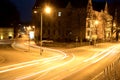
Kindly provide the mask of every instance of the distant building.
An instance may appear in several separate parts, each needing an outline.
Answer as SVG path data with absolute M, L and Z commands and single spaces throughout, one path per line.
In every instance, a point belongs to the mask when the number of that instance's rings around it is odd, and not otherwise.
M 87 12 L 86 25 L 86 39 L 90 40 L 94 39 L 97 40 L 95 39 L 106 40 L 110 40 L 110 39 L 112 36 L 111 32 L 113 31 L 111 30 L 112 28 L 112 22 L 113 18 L 108 12 L 108 8 L 107 1 L 104 9 L 105 10 L 101 10 L 100 12 L 93 10 L 92 4 L 92 0 L 89 0 L 87 8 Z
M 41 15 L 43 16 L 43 39 L 47 39 L 57 41 L 76 41 L 76 37 L 78 42 L 79 41 L 88 39 L 92 38 L 101 39 L 106 39 L 111 37 L 111 25 L 112 17 L 107 11 L 107 3 L 105 9 L 103 11 L 99 12 L 92 9 L 92 1 L 90 0 L 88 2 L 88 6 L 87 4 L 83 7 L 76 8 L 72 6 L 70 2 L 69 2 L 65 8 L 55 8 L 53 9 L 51 14 L 49 15 L 45 14 Z M 40 27 L 41 19 L 40 14 L 42 9 L 38 6 L 38 4 L 39 0 L 35 1 L 37 2 L 33 10 L 33 23 L 35 26 L 35 37 L 38 41 L 40 38 Z M 81 0 L 81 5 L 83 1 Z M 97 21 L 99 22 L 96 22 Z
M 76 36 L 77 37 L 82 40 L 83 39 L 85 39 L 85 27 L 86 23 L 85 25 L 86 15 L 86 7 L 84 8 L 73 8 L 70 2 L 69 2 L 67 6 L 65 7 L 67 8 L 59 8 L 55 9 L 54 7 L 54 9 L 50 15 L 49 16 L 46 14 L 47 15 L 43 14 L 43 39 L 51 39 L 57 41 L 74 41 L 76 40 Z M 33 9 L 33 11 L 37 11 L 39 13 L 35 14 L 34 12 L 33 17 L 33 23 L 35 24 L 36 30 L 35 29 L 36 33 L 35 31 L 36 35 L 35 33 L 36 38 L 40 39 L 37 37 L 41 34 L 39 34 L 40 28 L 39 29 L 40 25 L 40 12 L 39 14 L 40 8 L 37 7 Z
M 11 27 L 7 28 L 9 27 L 5 28 L 4 27 L 0 28 L 0 40 L 11 39 L 15 38 L 14 37 L 14 28 L 9 28 Z

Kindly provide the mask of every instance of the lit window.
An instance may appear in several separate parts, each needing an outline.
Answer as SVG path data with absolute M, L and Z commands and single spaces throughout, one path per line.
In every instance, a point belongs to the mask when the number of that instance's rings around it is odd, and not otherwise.
M 34 13 L 37 13 L 37 11 L 34 11 Z
M 62 12 L 58 12 L 58 16 L 61 16 L 62 14 Z

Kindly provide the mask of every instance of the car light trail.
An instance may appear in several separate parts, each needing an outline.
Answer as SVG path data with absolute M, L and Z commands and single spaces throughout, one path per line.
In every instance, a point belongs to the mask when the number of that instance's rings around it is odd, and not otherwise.
M 90 58 L 83 61 L 86 62 L 87 62 L 100 56 L 101 55 L 105 55 L 105 53 L 117 47 L 115 46 L 113 46 L 101 52 L 99 52 Z M 108 55 L 108 54 L 107 53 L 107 55 Z
M 66 56 L 54 56 L 56 57 L 52 57 L 43 59 L 35 60 L 27 62 L 19 63 L 20 64 L 15 64 L 3 67 L 0 68 L 0 73 L 6 72 L 18 69 L 26 67 L 35 65 L 40 63 L 40 61 L 44 62 L 41 64 L 45 64 L 44 63 L 52 61 L 66 58 Z
M 69 76 L 77 72 L 82 70 L 91 65 L 101 60 L 107 56 L 108 55 L 112 53 L 113 54 L 117 52 L 117 50 L 119 50 L 120 49 L 118 45 L 117 46 L 113 46 L 108 49 L 106 49 L 106 50 L 101 52 L 99 55 L 99 52 L 97 56 L 97 54 L 93 56 L 95 57 L 91 58 L 90 58 L 79 63 L 75 65 L 68 69 L 66 70 L 68 71 L 70 71 L 68 73 L 70 74 L 63 76 L 65 75 L 61 75 L 60 77 L 58 76 L 58 77 L 54 77 L 55 80 L 61 79 L 60 80 L 64 79 L 64 78 Z M 84 63 L 86 62 L 87 65 L 86 65 L 80 68 L 75 66 L 83 65 L 82 64 Z M 62 71 L 61 70 L 61 74 L 63 72 L 66 71 L 64 70 Z M 96 61 L 95 58 L 98 57 L 98 58 Z M 90 60 L 94 60 L 91 62 L 89 62 Z M 54 78 L 50 79 L 53 80 L 53 79 Z M 102 53 L 102 58 L 101 56 Z M 58 74 L 59 76 L 60 73 Z M 62 76 L 63 77 L 61 77 L 61 76 Z
M 107 56 L 111 53 L 115 53 L 116 51 L 115 52 L 116 48 L 114 48 L 108 52 L 96 60 L 92 62 L 95 63 L 101 60 Z
M 36 75 L 44 72 L 48 72 L 49 71 L 57 68 L 62 66 L 71 62 L 75 59 L 75 57 L 72 53 L 72 59 L 68 61 L 63 63 L 63 64 L 58 65 L 45 69 L 38 72 L 32 73 L 25 76 L 22 76 L 15 79 L 16 80 L 20 80 L 28 78 Z
M 43 49 L 44 49 L 56 52 L 61 54 L 65 56 L 67 56 L 67 54 L 62 51 L 54 49 L 46 48 L 48 47 L 43 47 Z M 41 48 L 38 46 L 34 45 L 30 45 L 31 47 L 36 48 Z M 25 42 L 24 44 L 26 44 Z
M 13 70 L 22 68 L 34 65 L 39 64 L 40 61 L 44 61 L 42 62 L 44 63 L 56 60 L 62 60 L 66 58 L 67 56 L 68 58 L 67 54 L 61 51 L 53 49 L 48 48 L 44 48 L 44 49 L 56 52 L 57 53 L 59 53 L 59 56 L 56 56 L 48 58 L 35 60 L 27 62 L 19 63 L 20 64 L 15 64 L 3 67 L 0 68 L 0 73 L 7 72 L 8 71 L 12 71 Z M 31 47 L 40 48 L 39 46 L 34 45 L 30 45 Z M 20 44 L 16 44 L 20 47 L 22 47 L 24 46 Z M 23 44 L 28 45 L 26 43 Z M 13 45 L 12 45 L 13 47 L 15 46 Z M 14 44 L 15 44 L 15 43 L 14 42 Z M 61 54 L 62 54 L 62 55 L 61 56 Z

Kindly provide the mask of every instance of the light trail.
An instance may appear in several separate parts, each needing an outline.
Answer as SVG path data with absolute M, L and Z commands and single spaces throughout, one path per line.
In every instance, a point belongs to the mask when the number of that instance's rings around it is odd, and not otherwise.
M 104 58 L 108 55 L 112 53 L 115 53 L 114 51 L 117 50 L 117 47 L 116 46 L 113 46 L 99 53 L 98 53 L 89 58 L 89 59 L 85 60 L 83 62 L 81 62 L 78 64 L 73 66 L 73 65 L 71 69 L 73 69 L 74 71 L 72 71 L 72 73 L 69 74 L 67 76 L 70 76 L 72 74 L 76 72 L 79 71 L 101 60 Z M 24 76 L 22 76 L 15 79 L 15 80 L 22 80 L 23 79 L 29 78 L 36 75 L 41 73 L 46 72 L 45 74 L 47 74 L 48 71 L 52 70 L 62 66 L 70 62 L 72 62 L 75 59 L 75 56 L 72 54 L 73 55 L 73 58 L 70 60 L 66 62 L 64 62 L 64 64 L 60 64 L 60 65 L 55 66 L 42 70 L 38 72 L 32 73 Z M 81 64 L 86 62 L 86 63 L 89 63 L 88 65 L 86 65 L 81 68 L 79 70 L 78 67 L 76 67 L 78 65 L 82 64 Z M 44 48 L 44 49 L 52 50 L 55 51 L 55 50 L 52 49 Z M 63 54 L 64 56 L 69 57 L 63 52 Z M 39 79 L 39 78 L 43 77 L 43 75 L 38 78 L 37 78 L 35 80 Z M 95 62 L 94 59 L 97 58 Z M 91 63 L 89 63 L 91 61 Z M 74 68 L 75 66 L 76 68 Z M 78 70 L 76 70 L 77 68 Z M 63 59 L 65 59 L 63 58 Z M 63 70 L 63 71 L 65 71 Z M 40 48 L 40 47 L 39 47 Z M 57 51 L 57 50 L 56 50 Z M 61 51 L 60 51 L 61 52 Z M 102 56 L 102 57 L 101 56 Z M 62 59 L 61 59 L 62 60 Z M 92 61 L 93 60 L 93 61 Z M 73 69 L 74 68 L 74 69 Z
M 112 53 L 115 53 L 116 51 L 115 52 L 116 48 L 114 48 L 108 52 L 96 60 L 91 63 L 95 63 L 101 60 L 107 56 Z
M 117 47 L 115 46 L 111 46 L 113 47 L 110 47 L 105 50 L 101 52 L 99 52 L 92 56 L 91 58 L 84 60 L 84 62 L 87 62 L 100 56 L 101 55 L 105 55 L 105 53 Z M 107 53 L 106 57 L 108 55 Z
M 2 73 L 14 70 L 22 68 L 31 66 L 39 64 L 40 61 L 44 62 L 42 64 L 52 61 L 58 60 L 62 60 L 68 57 L 67 54 L 61 51 L 53 49 L 45 48 L 43 49 L 45 49 L 56 52 L 56 53 L 63 54 L 61 55 L 48 58 L 40 59 L 27 62 L 20 63 L 7 66 L 1 67 L 0 68 L 0 73 Z M 16 48 L 13 46 L 16 45 L 20 47 L 21 48 L 22 47 L 23 49 L 23 45 L 19 44 L 15 44 L 15 41 L 12 45 L 12 47 Z M 37 46 L 33 45 L 35 46 L 31 45 L 30 46 L 38 48 L 39 48 L 41 47 Z
M 15 79 L 16 80 L 20 80 L 28 78 L 36 75 L 44 72 L 48 72 L 49 71 L 57 68 L 67 64 L 71 62 L 75 59 L 75 57 L 72 53 L 73 58 L 72 56 L 72 59 L 66 62 L 65 62 L 62 64 L 57 65 L 46 69 L 42 70 L 38 72 L 32 73 L 25 76 L 22 76 Z M 40 78 L 40 77 L 39 76 L 39 78 Z
M 54 56 L 56 57 L 52 57 L 43 59 L 35 60 L 27 62 L 20 63 L 7 66 L 1 67 L 0 68 L 0 73 L 2 73 L 14 70 L 22 68 L 31 66 L 39 64 L 41 60 L 43 63 L 42 64 L 52 61 L 58 60 L 59 59 L 63 59 L 67 57 L 68 56 L 61 57 L 63 56 Z
M 64 55 L 65 56 L 67 56 L 67 54 L 62 51 L 58 50 L 45 47 L 42 47 L 44 49 L 46 49 L 46 52 L 48 50 L 56 52 Z M 31 47 L 36 48 L 41 48 L 41 47 L 35 45 L 30 45 Z M 27 45 L 27 43 L 23 43 L 26 45 Z
M 66 71 L 70 71 L 68 72 L 69 74 L 64 76 L 64 75 L 62 76 L 62 75 L 60 77 L 55 77 L 59 79 L 56 79 L 54 78 L 56 80 L 60 79 L 61 80 L 64 79 L 65 77 L 69 77 L 71 75 L 86 68 L 89 66 L 101 60 L 106 57 L 107 55 L 111 54 L 111 53 L 114 54 L 118 50 L 118 46 L 112 46 L 112 47 L 110 47 L 109 49 L 107 49 L 105 51 L 103 51 L 100 54 L 97 55 L 94 55 L 94 57 L 93 58 L 90 58 L 81 62 L 80 63 L 73 66 Z M 86 62 L 86 63 L 89 63 L 89 64 L 86 65 L 80 68 L 76 67 L 77 66 L 81 65 Z M 99 57 L 97 60 L 94 60 L 96 57 Z M 102 57 L 99 57 L 101 54 L 104 54 L 104 55 L 102 55 Z M 91 63 L 89 63 L 90 60 L 93 60 Z M 61 71 L 61 73 L 64 72 L 65 70 Z M 53 80 L 52 78 L 51 80 Z M 98 56 L 98 55 L 100 55 Z M 59 73 L 60 74 L 60 73 Z

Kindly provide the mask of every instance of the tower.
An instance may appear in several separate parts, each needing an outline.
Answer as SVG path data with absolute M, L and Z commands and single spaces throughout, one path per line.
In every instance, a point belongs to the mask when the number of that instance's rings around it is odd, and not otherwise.
M 92 4 L 92 0 L 88 0 L 87 11 L 87 18 L 92 18 L 92 13 L 93 9 Z
M 108 5 L 106 0 L 105 8 L 104 9 L 104 13 L 108 13 Z
M 86 39 L 90 40 L 92 37 L 92 32 L 91 28 L 93 25 L 93 11 L 92 0 L 88 0 L 87 11 L 86 26 Z

